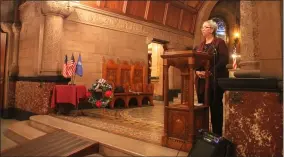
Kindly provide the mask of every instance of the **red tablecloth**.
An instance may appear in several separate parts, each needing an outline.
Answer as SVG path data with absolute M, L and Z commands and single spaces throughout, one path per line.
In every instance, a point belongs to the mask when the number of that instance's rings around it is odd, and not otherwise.
M 70 103 L 77 107 L 80 98 L 86 98 L 86 94 L 87 90 L 85 86 L 83 85 L 56 85 L 53 90 L 52 98 L 51 103 L 51 108 L 55 108 L 56 104 L 59 103 Z

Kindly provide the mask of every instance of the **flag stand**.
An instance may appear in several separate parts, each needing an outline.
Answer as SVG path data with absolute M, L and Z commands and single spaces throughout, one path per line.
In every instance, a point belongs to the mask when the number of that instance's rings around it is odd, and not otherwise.
M 71 77 L 71 80 L 69 85 L 75 85 L 74 81 L 75 83 L 75 77 L 74 73 Z

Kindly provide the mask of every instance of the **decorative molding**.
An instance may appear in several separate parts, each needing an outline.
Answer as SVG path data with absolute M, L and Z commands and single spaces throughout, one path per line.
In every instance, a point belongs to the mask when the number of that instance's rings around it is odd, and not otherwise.
M 193 41 L 193 35 L 187 32 L 183 31 L 179 31 L 163 26 L 153 24 L 139 20 L 117 14 L 85 6 L 75 3 L 70 2 L 75 9 L 74 13 L 71 14 L 68 18 L 68 20 L 72 21 L 91 25 L 105 28 L 112 29 L 125 32 L 139 35 L 151 38 L 156 38 L 162 40 L 164 40 L 181 45 L 187 46 L 192 45 Z
M 49 14 L 53 15 L 62 16 L 64 18 L 68 17 L 74 10 L 74 8 L 69 6 L 69 1 L 42 1 L 41 4 L 42 2 L 41 9 L 43 14 L 46 15 L 51 15 Z

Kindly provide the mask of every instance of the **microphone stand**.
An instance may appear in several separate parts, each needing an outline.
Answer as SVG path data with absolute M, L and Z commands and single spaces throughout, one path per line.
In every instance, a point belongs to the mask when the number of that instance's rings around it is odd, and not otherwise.
M 213 54 L 213 66 L 214 64 L 213 70 L 213 74 L 214 72 L 213 77 L 213 87 L 214 95 L 213 93 L 214 98 L 212 104 L 215 100 L 216 94 L 216 56 L 218 52 L 217 51 L 214 45 L 212 44 L 214 43 L 211 44 L 214 51 Z

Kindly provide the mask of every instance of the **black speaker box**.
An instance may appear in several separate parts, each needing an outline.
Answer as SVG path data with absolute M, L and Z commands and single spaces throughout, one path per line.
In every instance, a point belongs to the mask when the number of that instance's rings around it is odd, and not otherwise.
M 189 153 L 188 156 L 189 157 L 235 157 L 234 148 L 233 144 L 228 140 L 224 138 L 209 132 L 201 131 L 201 135 L 197 137 L 196 141 Z

